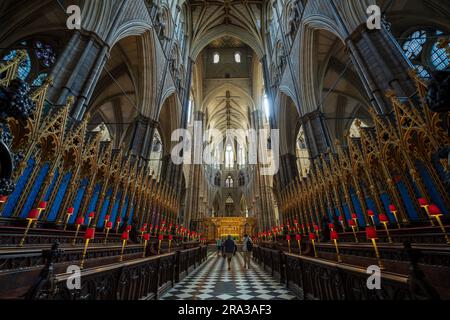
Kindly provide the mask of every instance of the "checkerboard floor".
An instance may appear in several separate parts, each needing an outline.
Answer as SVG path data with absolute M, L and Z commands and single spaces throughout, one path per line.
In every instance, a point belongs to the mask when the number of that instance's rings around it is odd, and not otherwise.
M 250 269 L 243 270 L 244 261 L 241 253 L 237 253 L 232 260 L 232 270 L 227 270 L 227 260 L 212 253 L 211 253 L 205 263 L 189 275 L 160 298 L 162 300 L 294 300 L 297 298 L 286 287 L 278 282 L 256 264 L 252 260 Z

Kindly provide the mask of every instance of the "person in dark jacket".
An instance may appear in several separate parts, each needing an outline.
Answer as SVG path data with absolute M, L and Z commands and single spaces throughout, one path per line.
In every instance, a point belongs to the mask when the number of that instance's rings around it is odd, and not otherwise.
M 216 241 L 217 253 L 217 257 L 219 257 L 222 253 L 223 249 L 222 248 L 223 244 L 222 246 L 222 241 L 219 237 Z
M 224 252 L 227 259 L 228 265 L 228 270 L 231 270 L 231 262 L 234 255 L 237 249 L 237 246 L 235 242 L 232 238 L 231 235 L 228 235 L 226 240 L 223 243 Z
M 253 242 L 251 238 L 246 234 L 245 233 L 244 237 L 242 249 L 244 258 L 244 269 L 248 268 L 249 270 L 250 268 L 250 257 L 253 246 Z

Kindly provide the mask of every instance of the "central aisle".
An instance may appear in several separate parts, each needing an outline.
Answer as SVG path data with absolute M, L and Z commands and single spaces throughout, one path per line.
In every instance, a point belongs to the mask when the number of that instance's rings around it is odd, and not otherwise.
M 161 297 L 161 300 L 293 300 L 297 298 L 288 290 L 252 261 L 250 269 L 243 270 L 243 257 L 241 253 L 237 253 L 233 259 L 231 272 L 227 270 L 227 260 L 221 257 L 217 257 L 215 253 L 210 253 L 208 259 L 204 264 L 189 275 L 182 281 L 178 283 L 169 291 Z

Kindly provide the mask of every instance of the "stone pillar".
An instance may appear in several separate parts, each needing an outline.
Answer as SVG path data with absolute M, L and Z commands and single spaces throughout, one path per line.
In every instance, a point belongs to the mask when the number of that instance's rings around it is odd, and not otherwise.
M 181 124 L 182 128 L 187 129 L 187 124 L 188 114 L 187 114 L 190 95 L 190 90 L 192 79 L 192 72 L 194 61 L 189 57 L 186 71 L 184 88 L 186 88 L 184 96 L 182 98 L 182 107 Z M 180 216 L 180 221 L 183 221 L 185 227 L 189 226 L 190 221 L 189 214 L 190 213 L 189 209 L 190 199 L 189 189 L 190 181 L 186 181 L 189 185 L 186 185 L 185 199 L 180 199 L 178 200 L 185 203 L 183 211 L 178 213 L 179 215 L 183 214 L 183 217 Z M 174 183 L 178 194 L 182 194 L 182 183 L 183 169 L 183 165 L 177 165 L 173 173 Z
M 369 30 L 364 22 L 354 30 L 350 31 L 339 10 L 333 1 L 330 2 L 335 19 L 346 33 L 346 43 L 349 53 L 369 97 L 373 105 L 379 114 L 386 114 L 390 112 L 391 108 L 389 100 L 385 95 L 387 90 L 393 90 L 398 97 L 406 97 L 412 95 L 416 89 L 413 81 L 409 78 L 408 73 L 412 68 L 411 64 L 404 56 L 400 47 L 389 30 L 383 25 L 381 30 Z
M 416 91 L 415 86 L 411 78 L 409 78 L 408 73 L 412 68 L 410 64 L 404 57 L 397 43 L 389 32 L 383 27 L 381 30 L 371 31 L 362 26 L 352 33 L 347 41 L 347 45 L 350 51 L 353 62 L 369 97 L 372 103 L 376 108 L 378 113 L 383 114 L 389 113 L 392 109 L 389 100 L 385 95 L 388 90 L 392 90 L 400 97 L 407 97 L 411 95 Z
M 261 159 L 258 159 L 258 163 L 255 167 L 256 183 L 256 187 L 259 193 L 260 214 L 262 218 L 260 222 L 261 223 L 260 228 L 266 228 L 274 224 L 274 206 L 272 198 L 272 188 L 270 182 L 271 177 L 261 175 L 260 166 Z M 262 127 L 262 116 L 260 111 L 256 110 L 251 113 L 251 127 L 256 130 Z
M 333 145 L 330 137 L 329 130 L 323 115 L 320 111 L 315 111 L 306 115 L 301 118 L 301 122 L 304 129 L 305 135 L 310 157 L 313 159 L 317 157 L 321 154 L 332 150 Z
M 108 57 L 109 46 L 99 38 L 92 34 L 86 34 L 82 31 L 74 33 L 68 44 L 56 63 L 51 74 L 54 80 L 54 85 L 49 92 L 48 99 L 53 103 L 59 105 L 63 105 L 69 96 L 75 96 L 74 106 L 72 110 L 72 116 L 78 120 L 82 119 L 94 90 Z
M 198 218 L 200 188 L 200 184 L 202 180 L 202 172 L 203 168 L 202 164 L 197 164 L 199 160 L 202 161 L 201 155 L 198 155 L 198 159 L 196 159 L 196 155 L 194 153 L 195 145 L 199 144 L 203 145 L 203 140 L 199 141 L 193 141 L 192 146 L 192 155 L 191 160 L 192 162 L 189 169 L 189 179 L 188 183 L 186 204 L 185 219 L 185 223 L 189 225 Z M 194 120 L 203 122 L 206 115 L 202 112 L 197 111 L 194 116 Z M 201 136 L 197 138 L 203 139 L 203 134 L 204 128 L 202 125 L 201 132 Z
M 280 158 L 280 173 L 279 173 L 281 184 L 280 189 L 282 189 L 288 185 L 298 174 L 297 165 L 296 160 L 297 162 L 296 156 L 290 153 L 286 153 L 288 154 L 281 155 Z
M 159 125 L 158 122 L 146 117 L 139 115 L 134 121 L 132 135 L 128 144 L 130 153 L 140 159 L 141 165 L 148 164 L 153 146 L 153 139 L 156 129 Z

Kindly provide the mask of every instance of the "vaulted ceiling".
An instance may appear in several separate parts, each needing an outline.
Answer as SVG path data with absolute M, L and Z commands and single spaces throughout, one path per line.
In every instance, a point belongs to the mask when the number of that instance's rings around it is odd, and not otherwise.
M 249 107 L 252 103 L 251 99 L 244 91 L 238 90 L 238 88 L 231 85 L 225 85 L 214 91 L 214 92 L 209 101 L 207 101 L 208 115 L 209 120 L 208 125 L 210 127 L 219 130 L 223 133 L 231 129 L 241 129 L 245 130 L 249 129 L 250 120 L 248 117 L 248 111 Z
M 192 13 L 192 27 L 194 55 L 199 53 L 202 49 L 212 41 L 226 35 L 231 36 L 238 37 L 254 49 L 258 54 L 262 52 L 262 35 L 261 31 L 262 15 L 262 7 L 265 1 L 259 0 L 251 0 L 247 1 L 235 0 L 219 0 L 205 1 L 193 0 L 188 2 L 190 2 Z
M 250 127 L 250 120 L 249 115 L 250 111 L 255 109 L 254 95 L 252 91 L 253 73 L 253 50 L 238 38 L 229 36 L 225 36 L 212 41 L 202 53 L 201 57 L 204 68 L 201 81 L 204 95 L 203 94 L 202 108 L 206 115 L 208 129 L 215 129 L 220 131 L 224 137 L 228 130 L 248 130 Z M 212 57 L 215 52 L 220 53 L 220 62 L 215 65 L 212 61 Z M 238 64 L 234 59 L 234 52 L 239 52 L 242 56 L 242 61 Z M 245 144 L 245 137 L 242 133 L 238 138 L 241 144 Z M 217 143 L 220 137 L 214 138 Z

